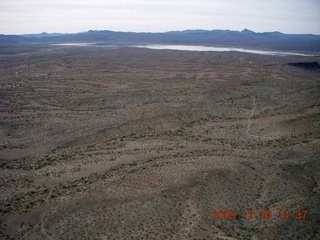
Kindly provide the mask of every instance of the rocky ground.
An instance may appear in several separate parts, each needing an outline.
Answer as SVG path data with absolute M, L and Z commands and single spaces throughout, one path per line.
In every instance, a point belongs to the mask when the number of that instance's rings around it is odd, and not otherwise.
M 118 48 L 45 46 L 0 46 L 0 183 L 1 239 L 320 239 L 320 233 L 320 147 L 320 102 L 319 87 L 320 73 L 318 69 L 308 67 L 319 61 L 316 57 L 268 56 L 231 52 L 198 52 Z

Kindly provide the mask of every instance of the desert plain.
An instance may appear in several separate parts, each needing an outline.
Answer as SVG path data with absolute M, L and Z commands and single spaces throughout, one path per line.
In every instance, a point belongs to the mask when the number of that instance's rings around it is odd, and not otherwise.
M 198 52 L 118 47 L 31 45 L 0 45 L 0 239 L 203 239 L 320 239 L 320 83 L 319 56 L 273 56 L 234 52 Z M 235 219 L 229 214 L 214 219 L 214 210 L 236 213 Z M 253 216 L 245 216 L 245 211 Z

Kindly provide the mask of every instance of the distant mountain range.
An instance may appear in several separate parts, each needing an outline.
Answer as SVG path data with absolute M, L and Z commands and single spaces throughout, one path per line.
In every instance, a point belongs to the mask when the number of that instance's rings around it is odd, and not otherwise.
M 82 42 L 88 42 L 106 44 L 121 44 L 125 45 L 130 44 L 181 44 L 204 45 L 231 47 L 239 47 L 286 51 L 294 51 L 305 52 L 320 53 L 320 35 L 304 34 L 285 34 L 278 32 L 271 32 L 257 33 L 247 29 L 241 31 L 219 30 L 195 30 L 173 31 L 161 33 L 149 33 L 143 32 L 139 33 L 131 32 L 118 32 L 105 30 L 101 31 L 97 31 L 91 30 L 87 32 L 72 34 L 63 34 L 57 33 L 51 34 L 45 33 L 37 34 L 15 35 L 0 35 L 0 44 L 35 43 L 59 43 Z

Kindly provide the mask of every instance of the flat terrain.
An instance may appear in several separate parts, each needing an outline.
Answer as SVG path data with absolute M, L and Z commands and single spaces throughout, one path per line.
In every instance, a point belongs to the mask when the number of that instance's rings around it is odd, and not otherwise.
M 123 48 L 46 46 L 42 45 L 0 46 L 0 220 L 0 239 L 212 239 L 320 239 L 320 69 L 303 66 L 316 65 L 317 57 L 290 57 L 268 56 L 231 52 L 196 52 Z M 224 219 L 235 215 L 226 213 L 215 219 L 214 210 L 236 211 L 236 219 Z

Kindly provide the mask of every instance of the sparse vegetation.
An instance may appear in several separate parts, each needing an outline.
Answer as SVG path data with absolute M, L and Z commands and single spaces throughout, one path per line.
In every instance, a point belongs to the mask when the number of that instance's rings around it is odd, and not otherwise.
M 316 61 L 310 57 L 292 57 L 263 56 L 243 53 L 164 51 L 124 48 L 63 47 L 42 45 L 34 46 L 22 45 L 0 46 L 1 105 L 0 132 L 0 181 L 1 185 L 0 218 L 0 238 L 27 239 L 72 239 L 76 238 L 91 239 L 213 239 L 230 237 L 236 239 L 289 239 L 320 238 L 319 211 L 319 149 L 320 127 L 319 72 L 286 64 L 296 62 Z M 276 213 L 280 210 L 308 209 L 308 219 L 299 221 L 293 218 L 285 219 L 273 218 L 267 221 L 241 219 L 231 220 L 212 220 L 213 209 L 236 211 L 238 217 L 242 216 L 243 210 L 251 209 L 257 213 L 263 209 L 269 209 Z

